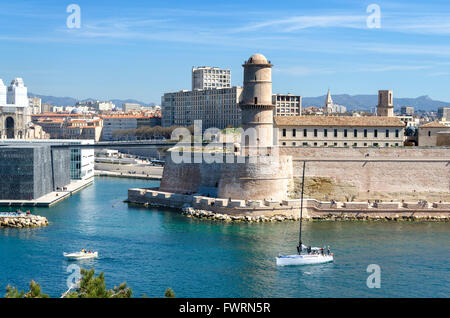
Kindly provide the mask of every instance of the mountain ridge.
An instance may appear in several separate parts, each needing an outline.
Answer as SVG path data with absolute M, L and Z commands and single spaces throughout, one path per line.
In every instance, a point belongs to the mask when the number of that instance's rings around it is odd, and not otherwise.
M 336 94 L 331 96 L 335 104 L 346 106 L 348 111 L 355 110 L 362 110 L 369 111 L 374 110 L 378 102 L 378 95 L 367 95 L 361 94 L 357 95 L 341 94 Z M 414 107 L 416 111 L 420 110 L 425 111 L 437 111 L 438 107 L 450 107 L 450 102 L 435 100 L 433 100 L 430 96 L 425 95 L 414 98 L 394 98 L 395 109 L 398 109 L 402 106 L 410 106 Z M 73 106 L 77 101 L 84 102 L 98 100 L 93 98 L 84 99 L 80 100 L 72 97 L 58 97 L 29 93 L 29 97 L 38 97 L 42 99 L 42 103 L 46 103 L 58 106 Z M 307 107 L 311 106 L 322 107 L 326 98 L 326 94 L 321 96 L 313 97 L 302 97 L 302 106 Z M 134 99 L 111 99 L 110 101 L 118 107 L 121 107 L 123 103 L 137 103 L 143 106 L 152 106 L 156 104 L 152 102 L 147 103 Z

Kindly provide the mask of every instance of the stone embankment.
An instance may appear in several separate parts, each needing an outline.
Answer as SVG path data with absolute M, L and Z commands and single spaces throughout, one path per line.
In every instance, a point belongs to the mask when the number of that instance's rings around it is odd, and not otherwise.
M 445 215 L 426 215 L 422 214 L 412 215 L 379 215 L 375 214 L 369 215 L 351 215 L 345 214 L 341 215 L 325 214 L 312 216 L 309 215 L 303 216 L 303 220 L 310 221 L 425 221 L 446 222 L 450 221 L 450 217 Z M 184 207 L 182 210 L 182 214 L 190 218 L 196 218 L 206 220 L 241 223 L 255 223 L 274 222 L 295 221 L 299 221 L 299 216 L 287 215 L 263 216 L 265 215 L 255 216 L 233 215 L 217 213 L 211 211 L 195 209 L 191 207 Z
M 27 228 L 47 226 L 49 221 L 44 217 L 36 215 L 16 215 L 14 216 L 0 216 L 0 227 L 23 228 Z
M 218 221 L 240 223 L 238 222 L 253 223 L 275 222 L 290 221 L 299 221 L 299 217 L 291 215 L 291 216 L 280 215 L 272 216 L 268 216 L 262 215 L 258 216 L 242 215 L 232 215 L 217 213 L 205 210 L 198 210 L 191 207 L 184 207 L 182 210 L 182 214 L 190 218 L 196 218 L 208 220 Z

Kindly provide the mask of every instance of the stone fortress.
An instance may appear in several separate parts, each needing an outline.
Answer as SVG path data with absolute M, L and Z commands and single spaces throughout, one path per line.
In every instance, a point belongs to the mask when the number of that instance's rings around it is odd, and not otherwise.
M 278 147 L 278 127 L 274 127 L 271 71 L 272 65 L 262 54 L 254 54 L 244 64 L 244 89 L 240 103 L 243 132 L 240 147 L 235 147 L 232 161 L 216 162 L 194 161 L 195 151 L 189 154 L 191 160 L 182 163 L 174 162 L 172 152 L 168 152 L 160 187 L 153 189 L 129 189 L 127 201 L 140 204 L 190 209 L 188 215 L 194 215 L 192 208 L 222 215 L 235 215 L 254 218 L 280 216 L 298 217 L 300 204 L 299 187 L 303 161 L 306 161 L 305 195 L 307 199 L 304 212 L 305 216 L 376 213 L 380 215 L 421 216 L 439 215 L 448 220 L 450 215 L 450 199 L 450 161 L 449 148 L 347 148 Z M 380 110 L 380 122 L 393 112 L 392 91 L 380 91 L 379 105 L 386 106 Z
M 279 156 L 273 144 L 274 139 L 272 94 L 271 65 L 262 54 L 254 54 L 244 65 L 244 80 L 243 97 L 240 105 L 242 112 L 242 126 L 246 133 L 242 137 L 242 146 L 240 153 L 233 154 L 234 158 L 222 163 L 194 163 L 193 157 L 190 163 L 175 163 L 170 153 L 166 156 L 166 162 L 160 187 L 161 191 L 173 192 L 183 194 L 209 194 L 218 198 L 244 200 L 263 200 L 269 198 L 275 200 L 282 200 L 287 198 L 290 188 L 293 184 L 292 157 L 287 155 Z

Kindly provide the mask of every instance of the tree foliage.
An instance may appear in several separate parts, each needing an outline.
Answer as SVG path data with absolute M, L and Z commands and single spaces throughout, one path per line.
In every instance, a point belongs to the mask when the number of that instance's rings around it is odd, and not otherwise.
M 13 287 L 10 285 L 7 286 L 6 289 L 7 292 L 5 296 L 7 298 L 49 298 L 49 296 L 43 293 L 42 293 L 40 285 L 32 280 L 30 283 L 30 288 L 28 292 L 21 291 L 19 292 L 17 288 Z
M 132 294 L 132 290 L 128 288 L 126 283 L 121 283 L 118 287 L 116 286 L 111 290 L 107 290 L 103 271 L 96 277 L 95 274 L 94 269 L 89 270 L 81 269 L 82 278 L 79 283 L 79 287 L 76 290 L 65 295 L 65 298 L 130 298 Z
M 171 290 L 173 289 L 169 287 L 165 292 L 164 296 L 167 298 L 175 298 L 175 294 L 173 290 Z
M 96 277 L 94 269 L 89 270 L 81 269 L 81 274 L 82 276 L 75 290 L 66 292 L 61 296 L 64 298 L 130 298 L 132 295 L 132 290 L 128 288 L 126 283 L 123 283 L 108 290 L 106 287 L 104 273 L 102 272 Z M 39 284 L 31 280 L 30 284 L 30 288 L 28 292 L 20 291 L 15 287 L 8 285 L 6 288 L 6 298 L 49 298 L 49 296 L 43 293 Z M 167 298 L 174 298 L 176 293 L 170 288 L 168 288 L 163 295 Z M 144 293 L 143 298 L 147 297 Z

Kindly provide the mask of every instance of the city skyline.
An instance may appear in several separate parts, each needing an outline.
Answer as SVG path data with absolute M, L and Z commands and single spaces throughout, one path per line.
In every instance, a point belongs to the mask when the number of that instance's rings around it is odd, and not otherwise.
M 274 65 L 273 73 L 274 93 L 291 93 L 306 96 L 320 96 L 329 88 L 336 94 L 372 94 L 379 89 L 393 89 L 397 97 L 414 97 L 429 95 L 435 100 L 450 101 L 450 93 L 446 88 L 450 75 L 450 45 L 444 44 L 450 35 L 449 13 L 450 5 L 440 1 L 433 1 L 433 6 L 422 5 L 417 1 L 405 4 L 380 1 L 376 3 L 381 11 L 381 28 L 368 28 L 367 20 L 371 13 L 366 10 L 373 2 L 346 1 L 337 5 L 335 1 L 326 1 L 320 5 L 295 1 L 286 1 L 273 8 L 268 1 L 238 3 L 212 4 L 202 1 L 184 3 L 176 1 L 176 10 L 166 4 L 138 2 L 131 9 L 117 1 L 75 2 L 81 7 L 81 29 L 69 29 L 66 24 L 68 3 L 56 3 L 49 1 L 23 2 L 7 3 L 0 14 L 0 40 L 7 49 L 0 52 L 0 76 L 6 83 L 17 77 L 23 77 L 31 91 L 36 94 L 79 98 L 122 99 L 131 98 L 147 102 L 159 103 L 164 92 L 189 89 L 191 85 L 190 71 L 192 67 L 205 65 L 231 69 L 231 85 L 242 85 L 241 65 L 245 57 L 254 52 L 260 52 L 269 57 Z

